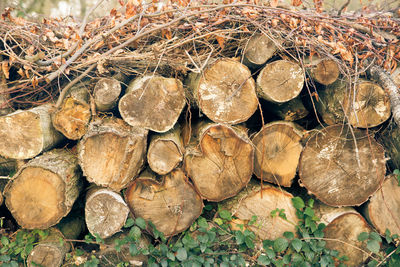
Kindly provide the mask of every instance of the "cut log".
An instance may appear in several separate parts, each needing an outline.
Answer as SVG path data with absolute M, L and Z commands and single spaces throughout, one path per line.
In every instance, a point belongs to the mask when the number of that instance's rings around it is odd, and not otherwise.
M 256 34 L 251 37 L 246 46 L 243 57 L 243 63 L 250 68 L 254 69 L 259 67 L 266 63 L 268 59 L 269 59 L 277 52 L 278 48 L 275 43 L 275 41 L 270 37 L 264 34 Z
M 364 131 L 357 129 L 353 129 L 346 125 L 334 125 L 326 128 L 318 132 L 309 139 L 301 155 L 299 169 L 299 175 L 302 186 L 303 185 L 320 200 L 326 204 L 332 206 L 353 206 L 362 204 L 378 189 L 383 181 L 386 170 L 386 161 L 383 148 L 370 136 Z
M 369 222 L 374 226 L 381 235 L 385 236 L 386 229 L 388 229 L 392 235 L 396 234 L 400 235 L 400 224 L 399 220 L 400 216 L 400 187 L 399 187 L 396 175 L 390 175 L 384 182 L 382 186 L 370 199 L 367 205 L 365 206 L 364 213 Z
M 256 110 L 258 106 L 258 99 L 255 90 L 255 83 L 249 70 L 246 66 L 236 61 L 229 59 L 221 59 L 209 64 L 201 74 L 190 74 L 187 81 L 188 93 L 188 99 L 193 98 L 191 102 L 195 103 L 208 118 L 217 123 L 236 124 L 246 121 Z
M 19 110 L 13 113 L 0 117 L 0 155 L 6 158 L 21 159 L 29 159 L 34 157 L 44 151 L 51 149 L 63 140 L 63 135 L 56 131 L 51 123 L 51 119 L 49 114 L 51 106 L 47 104 L 27 110 Z
M 394 169 L 400 169 L 400 129 L 398 125 L 394 122 L 393 121 L 380 133 L 379 138 L 380 143 L 384 146 L 386 154 L 389 156 L 389 162 L 390 166 Z
M 270 102 L 266 105 L 265 106 L 268 112 L 274 114 L 280 118 L 281 119 L 287 121 L 294 121 L 302 119 L 306 117 L 309 113 L 309 112 L 304 105 L 300 97 L 300 96 L 297 97 L 287 102 L 283 103 L 274 103 Z
M 312 79 L 313 79 L 317 82 L 323 85 L 329 85 L 335 82 L 339 77 L 340 72 L 338 64 L 333 60 L 328 58 L 313 57 L 312 59 L 305 63 L 305 66 Z
M 223 209 L 230 211 L 232 215 L 237 217 L 238 219 L 233 222 L 233 227 L 236 224 L 245 224 L 249 222 L 253 216 L 257 216 L 257 221 L 248 228 L 253 231 L 259 240 L 274 240 L 277 238 L 282 236 L 284 232 L 288 231 L 292 232 L 296 232 L 296 227 L 298 220 L 295 209 L 292 204 L 291 199 L 294 197 L 289 193 L 281 189 L 268 185 L 263 185 L 262 188 L 259 181 L 252 180 L 246 188 L 241 191 L 238 195 L 230 199 L 223 201 L 220 206 Z M 284 209 L 287 219 L 286 221 L 278 216 L 274 217 L 271 216 L 271 212 L 277 209 Z
M 335 207 L 329 206 L 317 200 L 316 200 L 313 207 L 315 214 L 320 219 L 319 223 L 323 223 L 327 225 L 333 221 L 335 219 L 344 214 L 353 213 L 360 214 L 352 207 Z
M 87 227 L 90 233 L 95 236 L 97 234 L 103 239 L 111 236 L 120 230 L 124 226 L 129 213 L 129 209 L 120 194 L 106 188 L 94 187 L 87 192 L 85 207 L 85 219 Z
M 60 107 L 52 113 L 52 121 L 54 128 L 60 132 L 69 139 L 73 140 L 77 140 L 81 138 L 87 131 L 88 126 L 91 118 L 91 113 L 90 106 L 89 102 L 88 83 L 81 83 L 83 84 L 77 85 L 69 90 L 70 93 L 65 97 Z
M 119 191 L 127 186 L 128 183 L 138 175 L 144 163 L 146 155 L 147 137 L 148 131 L 140 128 L 130 126 L 120 119 L 114 118 L 104 118 L 106 119 L 94 121 L 90 123 L 88 131 L 78 144 L 78 155 L 81 168 L 88 181 L 104 187 L 108 187 L 114 190 Z
M 75 155 L 68 151 L 59 149 L 48 152 L 31 160 L 18 171 L 13 178 L 7 185 L 4 192 L 6 200 L 6 204 L 13 216 L 21 227 L 29 229 L 45 229 L 58 223 L 62 218 L 68 214 L 81 189 L 81 175 Z
M 77 240 L 82 233 L 87 230 L 86 229 L 85 220 L 82 212 L 79 210 L 79 212 L 74 212 L 74 210 L 73 210 L 56 225 L 55 227 L 60 230 L 64 237 L 69 240 Z
M 347 256 L 349 259 L 343 263 L 347 266 L 363 266 L 362 264 L 366 261 L 369 256 L 369 251 L 367 248 L 367 242 L 362 242 L 358 241 L 358 236 L 363 232 L 371 232 L 372 230 L 362 216 L 354 212 L 350 212 L 339 216 L 330 223 L 327 226 L 324 230 L 326 244 L 326 248 L 332 250 L 336 250 L 339 252 L 339 256 Z
M 304 74 L 302 68 L 297 63 L 285 60 L 277 60 L 266 65 L 261 71 L 257 78 L 257 92 L 258 96 L 268 101 L 275 103 L 283 103 L 293 99 L 299 95 L 303 87 L 304 83 Z
M 122 117 L 129 125 L 141 127 L 157 132 L 165 132 L 171 129 L 176 122 L 186 102 L 185 95 L 182 83 L 178 80 L 173 78 L 166 78 L 159 76 L 148 75 L 134 80 L 129 85 L 124 96 L 121 99 L 119 103 L 119 110 Z
M 282 186 L 290 187 L 296 174 L 300 156 L 303 148 L 301 141 L 303 135 L 303 131 L 300 126 L 290 122 L 278 121 L 266 125 L 253 137 L 252 141 L 255 147 L 254 172 L 259 179 Z
M 339 80 L 334 83 L 326 87 L 325 90 L 318 91 L 319 101 L 316 103 L 318 111 L 325 123 L 331 125 L 348 121 L 353 127 L 368 128 L 378 126 L 384 122 L 390 117 L 391 111 L 389 98 L 383 89 L 377 84 L 367 81 L 360 80 L 355 89 L 352 85 L 351 89 L 347 82 Z
M 198 126 L 194 138 L 194 142 L 187 150 L 184 161 L 184 169 L 193 182 L 197 190 L 203 198 L 212 201 L 220 201 L 236 195 L 239 191 L 245 187 L 250 180 L 253 170 L 254 149 L 245 132 L 236 127 L 231 127 L 226 125 L 211 123 L 203 123 Z
M 135 217 L 141 217 L 152 222 L 156 227 L 160 231 L 166 236 L 173 236 L 183 231 L 192 225 L 193 222 L 200 216 L 203 207 L 203 203 L 201 198 L 194 188 L 188 181 L 181 169 L 175 169 L 170 173 L 162 177 L 160 182 L 153 178 L 143 177 L 137 178 L 127 189 L 125 193 L 125 199 L 131 211 Z
M 150 167 L 156 174 L 164 175 L 168 173 L 178 166 L 178 165 L 183 159 L 184 150 L 182 137 L 181 136 L 181 130 L 179 125 L 175 125 L 174 128 L 165 133 L 152 135 L 150 139 L 150 142 L 147 154 L 147 160 Z
M 121 82 L 114 78 L 100 78 L 97 82 L 94 88 L 94 99 L 97 110 L 102 112 L 111 110 L 115 107 L 119 98 L 121 91 Z
M 39 242 L 32 250 L 28 256 L 27 261 L 27 265 L 30 267 L 42 266 L 43 267 L 58 267 L 62 265 L 66 253 L 70 251 L 72 245 L 68 242 L 62 241 L 59 240 L 64 240 L 64 236 L 62 234 L 58 229 L 54 228 L 50 228 L 48 236 L 44 239 Z

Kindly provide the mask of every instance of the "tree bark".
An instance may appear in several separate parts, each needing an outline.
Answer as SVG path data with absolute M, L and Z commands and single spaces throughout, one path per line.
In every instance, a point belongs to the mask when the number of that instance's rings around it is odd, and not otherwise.
M 396 234 L 400 235 L 400 224 L 398 219 L 400 216 L 400 187 L 398 186 L 397 175 L 391 175 L 386 178 L 381 187 L 378 191 L 373 194 L 368 203 L 365 207 L 364 212 L 365 216 L 370 223 L 374 226 L 381 235 L 385 236 L 386 229 L 388 229 L 392 235 Z
M 303 135 L 303 131 L 300 126 L 290 122 L 278 121 L 266 125 L 253 137 L 252 141 L 255 147 L 254 172 L 258 178 L 268 182 L 276 184 L 280 186 L 290 187 L 296 174 L 300 156 L 303 148 L 301 141 Z
M 274 103 L 270 102 L 266 105 L 264 106 L 268 112 L 269 112 L 276 115 L 277 116 L 281 119 L 287 121 L 296 121 L 305 118 L 309 113 L 309 112 L 304 105 L 299 95 L 297 97 L 284 103 Z
M 276 45 L 274 40 L 268 36 L 264 34 L 256 34 L 251 37 L 246 46 L 243 56 L 243 63 L 250 68 L 255 69 L 262 66 L 264 64 L 277 52 L 278 48 Z
M 395 169 L 400 169 L 400 129 L 398 125 L 393 121 L 391 121 L 388 125 L 379 135 L 379 139 L 378 139 L 385 149 L 385 151 L 389 158 L 389 165 Z
M 363 232 L 371 232 L 372 230 L 364 219 L 359 213 L 349 212 L 338 217 L 328 224 L 324 231 L 326 242 L 326 248 L 332 250 L 338 250 L 340 257 L 345 255 L 350 259 L 343 262 L 347 266 L 362 266 L 369 256 L 369 250 L 367 249 L 366 242 L 362 242 L 358 241 L 358 236 Z
M 87 191 L 85 207 L 85 219 L 87 227 L 90 233 L 95 236 L 97 233 L 102 239 L 110 237 L 117 232 L 124 226 L 129 213 L 129 209 L 120 194 L 108 189 L 99 187 L 95 187 Z
M 171 129 L 176 122 L 185 104 L 185 95 L 182 83 L 177 79 L 148 75 L 134 80 L 129 85 L 124 96 L 120 99 L 119 106 L 119 110 L 122 117 L 129 125 L 141 127 L 157 132 L 165 132 Z
M 249 70 L 245 65 L 231 59 L 220 59 L 208 65 L 201 74 L 191 73 L 187 81 L 188 93 L 188 98 L 193 100 L 191 102 L 195 103 L 208 118 L 217 123 L 236 124 L 246 121 L 256 110 L 258 106 L 258 99 L 255 92 L 255 83 Z
M 3 72 L 1 70 L 0 72 L 0 116 L 6 115 L 12 112 L 12 109 L 10 103 L 10 95 L 8 91 L 7 83 L 6 78 Z M 0 55 L 0 66 L 1 64 L 2 58 Z M 0 9 L 1 10 L 3 10 L 4 9 Z
M 9 173 L 15 173 L 15 172 L 17 169 L 17 160 L 4 158 L 0 156 L 0 176 L 7 176 L 11 174 Z
M 146 155 L 147 137 L 148 131 L 137 127 L 132 127 L 128 125 L 120 119 L 114 118 L 107 118 L 95 121 L 90 123 L 88 131 L 78 144 L 78 155 L 81 168 L 88 181 L 104 187 L 108 187 L 116 191 L 119 191 L 127 186 L 128 183 L 138 175 L 144 163 Z
M 296 232 L 296 227 L 298 220 L 295 209 L 292 204 L 291 198 L 294 198 L 291 194 L 281 189 L 268 185 L 263 185 L 262 188 L 259 181 L 252 180 L 237 196 L 221 202 L 221 208 L 229 211 L 238 218 L 233 223 L 233 227 L 237 224 L 245 224 L 249 222 L 253 216 L 257 216 L 256 222 L 252 225 L 248 226 L 250 230 L 254 232 L 258 239 L 262 241 L 267 239 L 272 240 L 282 236 L 284 232 L 288 231 L 292 232 Z M 271 212 L 277 209 L 284 209 L 287 219 L 280 218 L 279 216 L 273 217 L 271 216 Z
M 339 78 L 340 70 L 338 65 L 334 60 L 327 58 L 313 57 L 312 59 L 305 62 L 305 66 L 311 78 L 320 84 L 325 85 L 329 85 L 333 83 Z
M 36 156 L 42 152 L 50 149 L 57 145 L 63 138 L 63 136 L 53 128 L 49 114 L 51 106 L 47 104 L 27 110 L 19 110 L 13 113 L 0 117 L 0 155 L 6 158 L 21 159 L 29 159 Z
M 4 193 L 6 200 L 6 205 L 20 226 L 27 229 L 45 229 L 58 223 L 62 218 L 68 214 L 81 189 L 81 175 L 76 157 L 70 151 L 58 149 L 46 153 L 30 161 L 17 172 L 6 186 Z
M 346 125 L 333 125 L 319 131 L 309 139 L 301 155 L 299 169 L 299 175 L 301 184 L 307 188 L 309 193 L 313 194 L 320 200 L 326 204 L 332 206 L 353 206 L 362 204 L 379 188 L 384 178 L 386 170 L 386 161 L 383 148 L 370 136 L 363 130 L 353 129 Z
M 102 112 L 111 110 L 115 107 L 119 98 L 121 91 L 121 82 L 114 78 L 100 78 L 97 82 L 94 88 L 94 99 L 97 110 Z
M 9 182 L 10 178 L 11 177 L 5 176 L 0 176 L 0 206 L 2 205 L 4 200 L 3 193 L 5 187 L 8 182 Z
M 184 150 L 183 141 L 181 135 L 181 130 L 179 125 L 175 125 L 175 127 L 165 133 L 155 134 L 150 137 L 150 142 L 147 154 L 147 161 L 151 169 L 157 174 L 164 175 L 170 172 L 177 167 L 179 163 L 183 160 Z
M 304 83 L 304 74 L 302 69 L 297 63 L 289 61 L 283 60 L 278 60 L 268 64 L 262 69 L 257 78 L 257 92 L 258 96 L 268 101 L 275 103 L 283 103 L 293 99 L 297 97 L 300 93 L 303 87 Z
M 160 182 L 153 178 L 148 178 L 148 174 L 144 177 L 140 177 L 133 182 L 127 189 L 125 193 L 125 199 L 131 211 L 135 217 L 141 217 L 152 222 L 156 227 L 160 231 L 166 236 L 173 236 L 187 229 L 200 216 L 203 207 L 203 203 L 201 198 L 194 188 L 188 181 L 181 169 L 175 169 L 170 173 L 162 177 Z
M 52 113 L 52 121 L 54 128 L 60 132 L 70 140 L 79 140 L 87 131 L 88 127 L 91 117 L 91 111 L 89 101 L 88 83 L 83 83 L 76 86 L 70 89 L 70 93 L 65 97 L 60 107 Z
M 187 148 L 184 161 L 184 169 L 193 182 L 197 190 L 202 197 L 210 201 L 220 201 L 236 195 L 239 191 L 245 187 L 250 180 L 253 170 L 254 149 L 245 132 L 236 127 L 236 128 L 221 124 L 203 122 L 198 126 L 193 139 L 194 141 L 191 146 Z
M 362 128 L 369 128 L 377 126 L 386 121 L 390 116 L 390 102 L 388 97 L 384 90 L 381 87 L 374 83 L 367 81 L 360 80 L 355 87 L 352 85 L 350 89 L 349 83 L 339 80 L 338 81 L 326 87 L 326 89 L 318 92 L 319 99 L 316 103 L 318 111 L 321 115 L 325 123 L 331 125 L 348 121 L 352 126 Z

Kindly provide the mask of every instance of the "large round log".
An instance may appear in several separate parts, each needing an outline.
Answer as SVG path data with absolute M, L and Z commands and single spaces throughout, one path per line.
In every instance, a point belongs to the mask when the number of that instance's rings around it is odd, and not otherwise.
M 291 199 L 294 197 L 289 193 L 282 189 L 267 185 L 261 186 L 260 182 L 252 180 L 247 187 L 242 190 L 237 196 L 221 202 L 221 208 L 230 211 L 232 215 L 238 217 L 233 223 L 233 227 L 237 224 L 245 224 L 249 222 L 253 216 L 258 216 L 256 221 L 253 225 L 248 226 L 250 230 L 254 232 L 259 240 L 273 240 L 282 236 L 284 232 L 288 231 L 292 232 L 296 232 L 296 227 L 298 220 L 296 213 L 296 209 L 293 207 Z M 277 209 L 284 209 L 287 220 L 282 219 L 278 216 L 274 217 L 271 216 L 271 212 Z
M 81 138 L 87 131 L 88 127 L 91 117 L 91 111 L 89 101 L 88 82 L 77 85 L 70 89 L 69 93 L 64 99 L 61 104 L 52 114 L 52 121 L 54 128 L 60 132 L 69 139 L 73 140 L 77 140 Z
M 316 103 L 317 109 L 325 123 L 331 125 L 341 123 L 348 121 L 353 127 L 368 128 L 378 126 L 387 120 L 391 115 L 390 102 L 388 96 L 380 86 L 372 82 L 360 80 L 355 87 L 350 85 L 347 81 L 338 80 L 324 89 L 318 92 L 319 99 Z
M 89 182 L 118 191 L 126 187 L 128 183 L 138 175 L 144 163 L 146 155 L 147 136 L 148 131 L 141 128 L 128 126 L 122 119 L 112 118 L 106 118 L 104 119 L 95 121 L 90 123 L 88 131 L 78 144 L 78 152 L 79 162 L 83 172 Z
M 87 191 L 85 207 L 85 219 L 87 227 L 90 233 L 95 236 L 98 234 L 102 239 L 107 238 L 119 231 L 124 226 L 129 213 L 129 209 L 120 194 L 106 188 L 94 187 Z
M 326 244 L 326 248 L 332 250 L 337 250 L 340 256 L 347 256 L 349 259 L 343 263 L 347 266 L 362 266 L 369 256 L 369 251 L 367 248 L 367 243 L 358 241 L 358 236 L 363 232 L 371 232 L 372 230 L 364 219 L 359 213 L 349 212 L 341 215 L 328 224 L 324 231 Z
M 100 78 L 97 82 L 94 88 L 94 99 L 97 110 L 102 112 L 107 111 L 112 109 L 116 106 L 119 96 L 121 92 L 121 82 L 114 78 Z
M 45 229 L 56 224 L 65 216 L 69 213 L 73 204 L 77 198 L 81 189 L 81 175 L 76 156 L 69 151 L 58 149 L 46 153 L 31 160 L 18 171 L 7 185 L 4 192 L 6 200 L 6 204 L 13 216 L 21 227 L 29 229 Z
M 63 135 L 54 129 L 51 121 L 50 114 L 51 107 L 48 103 L 28 110 L 19 110 L 5 116 L 0 116 L 0 155 L 6 158 L 21 159 L 29 159 L 36 156 L 42 152 L 50 149 L 57 145 L 63 139 Z
M 299 172 L 301 184 L 305 186 L 309 192 L 313 194 L 320 200 L 326 204 L 333 206 L 350 206 L 359 205 L 365 202 L 380 186 L 384 178 L 386 170 L 386 161 L 383 148 L 370 136 L 368 136 L 366 131 L 351 128 L 347 125 L 333 125 L 319 131 L 309 139 L 303 151 L 300 159 Z
M 194 138 L 194 142 L 187 150 L 184 161 L 184 169 L 193 182 L 197 190 L 203 198 L 212 201 L 220 201 L 236 195 L 250 180 L 253 170 L 254 149 L 245 132 L 237 128 L 225 125 L 212 123 L 204 123 L 198 126 Z
M 134 80 L 129 84 L 125 94 L 119 101 L 119 110 L 122 117 L 129 125 L 141 127 L 157 132 L 165 132 L 171 129 L 176 122 L 186 102 L 185 98 L 185 94 L 182 83 L 178 80 L 173 78 L 166 78 L 159 76 L 148 75 Z
M 302 68 L 296 63 L 291 61 L 283 60 L 277 60 L 266 65 L 261 71 L 257 78 L 257 92 L 258 96 L 268 101 L 275 103 L 283 103 L 293 99 L 299 95 L 303 87 L 304 83 L 304 74 Z
M 236 124 L 246 121 L 256 110 L 258 105 L 258 101 L 255 90 L 255 83 L 249 70 L 245 65 L 231 59 L 221 59 L 209 64 L 201 74 L 190 74 L 187 82 L 189 98 L 193 98 L 194 102 L 208 118 L 217 123 Z
M 251 68 L 256 68 L 261 66 L 266 63 L 268 59 L 269 59 L 276 53 L 278 49 L 276 45 L 274 40 L 270 37 L 264 34 L 256 34 L 251 37 L 246 46 L 244 51 L 243 58 L 243 64 Z
M 264 126 L 252 139 L 255 149 L 254 168 L 254 172 L 258 178 L 281 186 L 290 187 L 296 174 L 300 156 L 303 148 L 301 141 L 303 134 L 301 127 L 291 122 L 277 121 Z
M 125 199 L 131 211 L 135 217 L 141 217 L 152 222 L 156 227 L 160 231 L 166 236 L 172 236 L 181 232 L 190 227 L 195 220 L 200 216 L 203 207 L 203 203 L 201 198 L 194 188 L 188 181 L 181 169 L 175 169 L 170 173 L 161 177 L 161 181 L 158 181 L 154 178 L 149 178 L 147 173 L 144 177 L 138 178 L 130 184 L 125 193 Z
M 366 217 L 377 230 L 380 234 L 384 236 L 387 228 L 392 235 L 396 234 L 400 235 L 400 224 L 399 220 L 400 216 L 400 187 L 399 187 L 396 175 L 390 175 L 384 181 L 381 188 L 371 196 L 370 200 L 365 207 L 364 213 Z
M 175 125 L 175 127 L 167 132 L 159 134 L 155 134 L 150 137 L 150 142 L 147 154 L 147 160 L 149 165 L 152 170 L 158 174 L 163 175 L 167 174 L 175 168 L 183 160 L 184 150 L 183 141 L 181 135 L 181 129 L 179 125 Z

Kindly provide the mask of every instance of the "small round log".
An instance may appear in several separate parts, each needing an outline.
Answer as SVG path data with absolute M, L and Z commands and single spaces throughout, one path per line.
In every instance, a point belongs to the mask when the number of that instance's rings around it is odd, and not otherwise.
M 70 89 L 70 93 L 65 97 L 61 104 L 59 108 L 52 113 L 52 121 L 54 128 L 60 132 L 69 139 L 73 140 L 77 140 L 81 138 L 87 131 L 88 127 L 91 117 L 91 111 L 89 102 L 88 83 L 84 83 L 74 87 Z
M 252 225 L 247 227 L 254 232 L 259 240 L 273 240 L 282 236 L 284 232 L 288 231 L 292 232 L 296 232 L 296 227 L 298 220 L 295 209 L 292 204 L 292 195 L 282 189 L 267 185 L 261 186 L 260 182 L 252 180 L 241 192 L 234 197 L 220 203 L 221 208 L 230 211 L 232 215 L 236 216 L 238 219 L 233 222 L 233 227 L 236 224 L 245 224 L 249 222 L 253 216 L 257 216 L 256 222 Z M 282 219 L 278 216 L 274 217 L 270 216 L 272 211 L 277 209 L 284 209 L 287 220 Z
M 120 194 L 106 188 L 94 187 L 87 192 L 85 206 L 85 219 L 87 227 L 90 233 L 95 236 L 97 233 L 102 239 L 107 238 L 119 231 L 124 226 L 129 213 L 129 209 Z
M 36 156 L 42 152 L 50 149 L 57 145 L 64 138 L 62 134 L 55 130 L 51 122 L 50 113 L 51 107 L 48 103 L 28 110 L 19 110 L 5 116 L 0 116 L 0 155 L 6 158 L 19 159 L 29 159 Z
M 329 85 L 333 83 L 339 78 L 340 70 L 338 65 L 334 60 L 327 58 L 314 57 L 310 61 L 306 62 L 305 66 L 311 77 L 313 79 L 317 82 L 323 85 Z
M 381 235 L 385 236 L 386 229 L 388 229 L 392 235 L 396 234 L 400 235 L 400 224 L 399 220 L 400 216 L 400 186 L 399 188 L 396 175 L 390 175 L 384 181 L 381 188 L 371 196 L 370 200 L 364 209 L 364 213 L 366 217 L 371 223 L 378 231 Z
M 144 177 L 139 177 L 129 185 L 125 193 L 125 199 L 131 211 L 135 217 L 141 217 L 152 222 L 156 227 L 160 231 L 166 236 L 173 236 L 183 231 L 192 225 L 193 222 L 200 216 L 203 207 L 203 203 L 201 198 L 194 188 L 188 181 L 181 169 L 175 169 L 170 173 L 161 177 L 161 183 L 153 178 L 148 178 L 148 174 Z
M 116 106 L 119 96 L 121 92 L 121 82 L 114 78 L 100 78 L 97 82 L 94 88 L 94 99 L 96 107 L 96 110 L 103 112 L 108 111 L 112 109 Z
M 339 256 L 346 256 L 350 259 L 343 262 L 347 266 L 362 266 L 369 256 L 369 251 L 367 248 L 367 243 L 358 241 L 358 236 L 363 232 L 371 232 L 372 230 L 364 219 L 359 213 L 350 212 L 341 215 L 328 224 L 324 230 L 326 244 L 326 248 L 332 250 L 336 250 L 339 252 Z
M 186 102 L 185 98 L 185 94 L 182 83 L 178 80 L 173 78 L 166 78 L 159 76 L 148 75 L 134 80 L 129 84 L 125 94 L 121 99 L 119 103 L 119 110 L 122 117 L 129 125 L 141 127 L 157 132 L 165 132 L 171 129 L 176 122 Z
M 46 153 L 33 159 L 23 166 L 13 177 L 7 185 L 4 191 L 7 207 L 20 226 L 27 229 L 45 229 L 58 223 L 62 218 L 68 214 L 78 196 L 81 189 L 81 175 L 76 157 L 77 156 L 66 150 L 58 149 Z
M 178 166 L 178 165 L 183 159 L 184 152 L 183 141 L 181 135 L 181 130 L 179 125 L 175 125 L 175 127 L 165 133 L 155 134 L 150 137 L 150 142 L 147 154 L 147 160 L 150 167 L 156 174 L 164 175 L 168 173 Z
M 342 123 L 347 120 L 352 126 L 362 128 L 369 128 L 377 126 L 383 123 L 390 117 L 391 111 L 389 97 L 380 86 L 372 82 L 360 80 L 356 86 L 356 90 L 352 85 L 351 89 L 348 82 L 338 80 L 324 89 L 318 92 L 319 99 L 316 103 L 317 109 L 325 123 L 330 125 Z
M 254 149 L 245 132 L 237 128 L 225 125 L 212 123 L 201 123 L 196 131 L 193 144 L 187 148 L 184 161 L 184 169 L 193 182 L 197 190 L 203 198 L 212 201 L 220 201 L 236 195 L 250 180 L 253 170 Z
M 278 121 L 266 125 L 253 137 L 252 141 L 255 147 L 254 172 L 259 179 L 282 186 L 290 187 L 296 174 L 300 156 L 303 148 L 301 141 L 303 135 L 303 131 L 300 126 L 290 122 Z
M 255 84 L 250 71 L 245 65 L 231 59 L 220 59 L 208 65 L 201 74 L 196 74 L 192 73 L 187 80 L 188 94 L 188 98 L 192 98 L 191 102 L 195 103 L 208 118 L 217 123 L 236 124 L 246 121 L 256 110 L 258 106 L 258 99 L 255 90 Z
M 283 103 L 293 99 L 299 95 L 303 87 L 304 83 L 304 76 L 302 68 L 297 63 L 285 60 L 277 60 L 266 65 L 261 71 L 257 78 L 257 92 L 258 96 L 268 101 L 275 103 Z
M 95 121 L 90 123 L 88 131 L 78 144 L 78 155 L 81 168 L 88 181 L 104 187 L 108 187 L 116 191 L 119 191 L 127 186 L 128 183 L 138 175 L 144 163 L 146 155 L 147 137 L 148 131 L 141 128 L 128 126 L 122 119 L 113 118 L 106 118 L 104 119 Z
M 326 204 L 332 206 L 353 206 L 362 204 L 379 188 L 384 178 L 386 170 L 386 161 L 383 148 L 370 136 L 365 131 L 351 128 L 347 125 L 333 125 L 319 131 L 309 139 L 301 155 L 299 169 L 299 175 L 302 186 L 303 185 L 320 200 Z
M 245 48 L 243 59 L 243 63 L 250 68 L 256 68 L 261 66 L 266 63 L 268 59 L 269 59 L 277 52 L 278 48 L 275 43 L 273 39 L 268 36 L 264 34 L 254 34 L 250 39 Z

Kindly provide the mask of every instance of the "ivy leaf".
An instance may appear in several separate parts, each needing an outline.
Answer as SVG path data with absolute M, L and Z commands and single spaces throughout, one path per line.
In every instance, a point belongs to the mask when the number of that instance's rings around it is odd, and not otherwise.
M 145 228 L 146 230 L 146 221 L 142 218 L 136 218 L 135 222 L 137 226 L 144 230 Z
M 304 201 L 299 197 L 294 197 L 293 199 L 292 197 L 292 202 L 294 207 L 298 210 L 302 210 L 305 206 Z
M 236 231 L 235 236 L 236 242 L 239 246 L 240 245 L 244 243 L 245 237 L 241 231 Z
M 367 240 L 369 238 L 369 234 L 367 232 L 364 232 L 360 233 L 358 237 L 358 241 L 362 241 L 360 242 Z
M 376 240 L 368 240 L 367 243 L 367 248 L 372 252 L 376 254 L 378 253 L 380 249 L 380 245 L 378 241 Z
M 270 264 L 271 263 L 269 259 L 266 255 L 260 255 L 257 260 L 257 263 L 261 265 L 264 265 L 265 266 Z
M 185 248 L 179 248 L 177 251 L 176 258 L 180 261 L 182 262 L 183 261 L 187 259 L 187 252 Z
M 381 236 L 377 233 L 375 232 L 371 232 L 370 235 L 370 239 L 377 240 L 375 241 L 382 242 Z
M 283 238 L 277 238 L 274 242 L 273 246 L 274 250 L 274 251 L 279 252 L 283 252 L 288 247 L 288 243 L 287 239 Z
M 1 243 L 5 246 L 7 246 L 9 244 L 9 240 L 6 236 L 2 236 L 4 237 L 1 237 Z
M 293 239 L 294 237 L 294 233 L 292 232 L 287 232 L 289 231 L 285 232 L 284 232 L 283 236 L 288 239 Z
M 230 221 L 232 220 L 231 213 L 229 211 L 225 210 L 221 210 L 219 213 L 220 217 L 223 219 Z
M 198 225 L 200 228 L 204 228 L 207 229 L 209 225 L 208 226 L 207 220 L 203 217 L 199 217 L 199 219 L 197 221 Z
M 134 221 L 132 218 L 128 218 L 126 221 L 125 226 L 124 224 L 124 228 L 130 228 L 132 225 L 133 227 Z
M 292 240 L 291 245 L 293 248 L 294 249 L 298 252 L 300 252 L 302 247 L 302 241 L 296 238 L 297 239 L 294 239 Z

